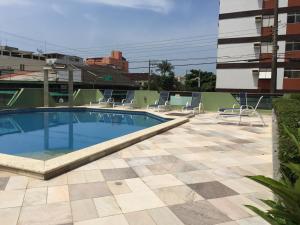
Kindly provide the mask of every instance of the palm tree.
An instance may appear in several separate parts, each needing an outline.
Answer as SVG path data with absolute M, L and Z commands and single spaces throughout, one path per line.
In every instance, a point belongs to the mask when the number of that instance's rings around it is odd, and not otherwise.
M 174 66 L 166 60 L 164 61 L 163 61 L 157 65 L 158 69 L 157 67 L 156 71 L 160 72 L 161 75 L 164 76 L 167 74 L 171 74 L 169 73 L 173 72 L 174 68 Z

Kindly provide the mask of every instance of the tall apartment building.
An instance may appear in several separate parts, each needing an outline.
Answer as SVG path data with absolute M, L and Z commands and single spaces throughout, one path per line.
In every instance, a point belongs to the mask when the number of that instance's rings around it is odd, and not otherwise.
M 88 58 L 86 60 L 86 64 L 92 66 L 105 66 L 109 67 L 128 73 L 129 69 L 129 64 L 127 60 L 123 57 L 122 52 L 118 51 L 112 51 L 111 56 L 107 57 Z
M 272 31 L 274 23 L 274 0 L 220 0 L 219 30 L 218 47 L 217 78 L 217 90 L 222 91 L 238 91 L 242 90 L 252 92 L 266 92 L 270 91 L 271 83 L 272 42 Z M 283 92 L 287 92 L 300 91 L 300 0 L 279 0 L 279 34 L 278 67 L 277 90 Z

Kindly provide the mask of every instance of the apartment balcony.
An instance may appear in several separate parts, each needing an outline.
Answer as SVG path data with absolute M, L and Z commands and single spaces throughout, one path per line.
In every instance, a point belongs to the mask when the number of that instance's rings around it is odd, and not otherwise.
M 292 24 L 287 24 L 287 35 L 300 35 L 300 23 L 290 23 Z
M 300 83 L 300 78 L 284 78 L 283 83 L 283 88 L 284 90 L 295 91 L 293 90 L 297 91 L 295 90 L 299 91 Z
M 300 6 L 300 1 L 298 0 L 288 0 L 288 7 L 291 7 Z
M 263 9 L 273 9 L 274 7 L 274 5 L 275 1 L 273 0 L 264 0 L 263 3 Z
M 270 90 L 271 88 L 271 79 L 259 79 L 258 82 L 258 89 L 261 91 L 266 90 Z
M 290 62 L 292 61 L 299 60 L 300 62 L 300 51 L 288 51 L 290 52 L 286 52 L 285 55 L 285 60 L 286 62 Z
M 267 37 L 271 36 L 273 32 L 273 28 L 271 27 L 262 27 L 261 32 L 261 36 L 263 37 Z

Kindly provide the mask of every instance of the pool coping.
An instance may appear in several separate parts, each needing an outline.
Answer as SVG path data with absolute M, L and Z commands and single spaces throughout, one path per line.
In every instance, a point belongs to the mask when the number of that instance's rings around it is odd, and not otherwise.
M 146 113 L 166 119 L 171 119 L 171 120 L 152 127 L 148 128 L 129 134 L 92 146 L 85 148 L 51 159 L 45 161 L 0 153 L 0 170 L 36 178 L 44 180 L 48 180 L 55 177 L 106 156 L 142 141 L 164 132 L 181 125 L 189 121 L 188 118 L 177 117 L 164 115 L 164 114 L 150 111 L 142 110 L 119 109 L 115 108 L 114 109 L 94 107 L 75 107 L 73 108 L 94 109 L 102 109 L 114 111 L 126 112 L 130 111 L 135 112 Z M 56 109 L 51 107 L 50 107 L 46 109 Z M 39 109 L 45 109 L 44 107 Z

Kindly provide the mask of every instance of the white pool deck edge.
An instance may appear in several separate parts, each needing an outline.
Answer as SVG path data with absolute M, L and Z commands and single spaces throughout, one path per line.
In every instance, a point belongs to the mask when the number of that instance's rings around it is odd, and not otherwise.
M 163 114 L 155 112 L 143 110 L 113 109 L 109 110 L 120 111 L 128 111 L 148 113 L 153 115 L 172 120 L 166 122 L 149 128 L 116 138 L 102 143 L 79 150 L 45 161 L 10 155 L 0 153 L 0 170 L 6 171 L 36 178 L 46 180 L 53 178 L 71 170 L 72 170 L 106 156 L 137 143 L 161 133 L 181 125 L 189 121 L 189 119 L 185 117 L 181 117 L 167 116 Z M 81 107 L 79 108 L 96 109 L 100 109 L 95 107 Z

